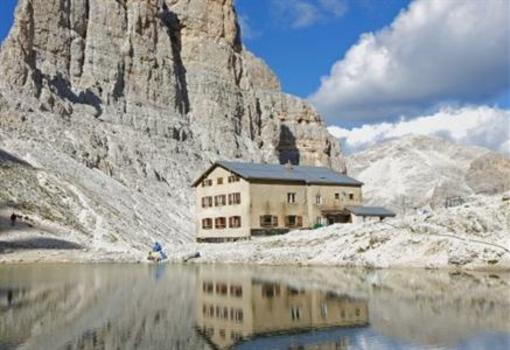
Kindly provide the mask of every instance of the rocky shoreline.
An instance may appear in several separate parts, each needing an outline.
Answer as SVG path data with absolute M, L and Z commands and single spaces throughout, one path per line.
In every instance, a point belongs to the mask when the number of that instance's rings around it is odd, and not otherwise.
M 407 269 L 412 268 L 497 271 L 510 271 L 510 201 L 500 195 L 491 197 L 474 196 L 462 206 L 438 210 L 427 215 L 412 215 L 380 223 L 376 222 L 353 225 L 335 225 L 314 230 L 295 231 L 281 236 L 254 239 L 242 242 L 219 244 L 201 244 L 189 243 L 165 247 L 171 263 L 181 263 L 195 252 L 200 252 L 201 257 L 188 261 L 197 264 L 244 264 L 267 265 L 322 266 Z M 146 250 L 90 250 L 86 248 L 54 249 L 50 246 L 31 249 L 15 247 L 0 254 L 0 263 L 145 263 Z M 20 239 L 22 233 L 0 234 L 0 246 Z

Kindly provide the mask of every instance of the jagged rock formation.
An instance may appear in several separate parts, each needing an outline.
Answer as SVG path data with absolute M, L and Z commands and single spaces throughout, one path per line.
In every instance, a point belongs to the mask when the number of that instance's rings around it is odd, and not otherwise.
M 65 217 L 79 217 L 83 223 L 72 228 L 102 242 L 103 232 L 115 232 L 115 242 L 125 240 L 129 230 L 139 235 L 171 241 L 188 241 L 193 234 L 190 181 L 211 162 L 220 158 L 239 158 L 249 161 L 288 162 L 323 165 L 346 171 L 338 144 L 328 133 L 319 115 L 305 102 L 280 92 L 279 81 L 263 62 L 244 49 L 232 0 L 19 0 L 15 24 L 0 51 L 0 147 L 10 155 L 28 162 L 30 166 L 23 169 L 40 178 L 42 173 L 48 175 L 63 192 L 61 198 L 70 197 L 74 204 L 36 201 L 29 210 L 21 202 L 29 203 L 35 199 L 16 182 L 17 163 L 10 163 L 3 169 L 11 175 L 10 195 L 2 194 L 0 200 L 37 218 L 43 216 L 36 208 L 48 205 Z M 75 195 L 69 195 L 67 185 L 76 187 Z M 140 240 L 131 235 L 128 245 Z M 39 180 L 30 186 L 45 187 Z
M 373 204 L 385 205 L 401 213 L 426 206 L 439 207 L 444 206 L 447 197 L 458 196 L 464 197 L 475 194 L 491 194 L 500 193 L 510 190 L 510 159 L 503 155 L 483 148 L 454 144 L 443 139 L 423 136 L 407 136 L 377 145 L 349 157 L 348 162 L 349 173 L 365 183 L 364 190 L 365 202 Z

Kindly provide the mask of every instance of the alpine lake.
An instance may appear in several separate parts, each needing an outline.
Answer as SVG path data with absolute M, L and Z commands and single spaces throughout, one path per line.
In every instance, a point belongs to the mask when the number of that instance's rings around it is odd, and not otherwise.
M 0 349 L 274 349 L 492 349 L 510 349 L 510 273 L 441 271 L 435 270 L 379 270 L 314 267 L 266 267 L 219 265 L 176 265 L 116 264 L 66 265 L 0 265 Z

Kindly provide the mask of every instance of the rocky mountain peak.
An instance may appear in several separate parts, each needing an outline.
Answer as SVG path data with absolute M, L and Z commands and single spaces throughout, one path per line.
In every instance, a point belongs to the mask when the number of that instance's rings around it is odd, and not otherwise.
M 78 215 L 75 210 L 89 213 L 76 230 L 92 235 L 102 232 L 120 232 L 130 225 L 147 235 L 188 239 L 193 235 L 193 198 L 189 184 L 212 160 L 233 159 L 329 166 L 345 172 L 345 164 L 337 141 L 329 135 L 321 118 L 307 102 L 281 92 L 279 81 L 265 63 L 243 48 L 233 0 L 19 0 L 14 25 L 0 52 L 0 149 L 35 166 L 53 181 L 39 183 L 36 175 L 27 186 L 61 185 L 76 202 L 74 207 L 57 200 L 44 205 L 70 215 Z M 143 202 L 158 208 L 157 220 L 148 220 L 149 214 L 136 214 L 137 220 L 120 219 L 116 223 L 105 218 L 131 214 Z M 31 200 L 28 192 L 24 199 L 4 191 L 0 199 L 18 206 Z M 123 188 L 120 198 L 104 197 L 96 183 L 113 188 Z M 172 223 L 171 228 L 162 229 L 161 220 Z M 88 198 L 95 205 L 86 205 L 80 199 Z M 29 208 L 37 216 L 37 206 Z M 80 178 L 86 172 L 90 179 Z M 11 186 L 17 186 L 14 177 Z
M 364 194 L 366 202 L 371 204 L 384 205 L 400 213 L 425 206 L 440 207 L 445 205 L 445 200 L 449 197 L 465 197 L 475 194 L 483 194 L 487 195 L 504 192 L 510 190 L 510 160 L 504 155 L 484 148 L 457 144 L 438 137 L 414 135 L 409 135 L 372 146 L 365 150 L 349 157 L 348 164 L 350 174 L 365 183 Z

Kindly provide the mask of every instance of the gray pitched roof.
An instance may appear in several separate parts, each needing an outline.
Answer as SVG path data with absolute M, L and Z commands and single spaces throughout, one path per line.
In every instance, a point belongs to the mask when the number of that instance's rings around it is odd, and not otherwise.
M 373 207 L 353 206 L 349 206 L 345 208 L 350 211 L 352 213 L 358 216 L 362 216 L 385 217 L 395 217 L 396 215 L 395 213 L 385 208 L 381 207 Z
M 286 165 L 272 164 L 250 163 L 221 161 L 214 164 L 201 178 L 196 181 L 194 185 L 196 185 L 218 165 L 234 173 L 247 180 L 268 180 L 285 181 L 302 182 L 308 184 L 329 184 L 353 186 L 361 186 L 363 183 L 348 176 L 325 167 L 301 166 L 292 166 L 291 170 Z

